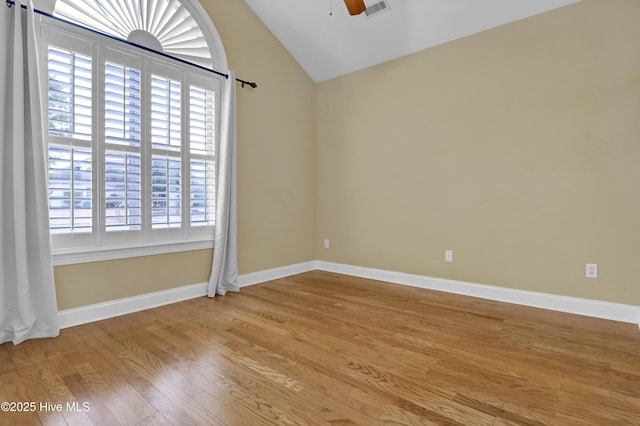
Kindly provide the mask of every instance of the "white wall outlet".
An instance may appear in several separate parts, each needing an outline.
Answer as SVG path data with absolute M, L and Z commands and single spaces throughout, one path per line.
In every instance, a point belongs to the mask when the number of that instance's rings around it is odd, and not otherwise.
M 324 239 L 324 247 L 325 249 L 329 249 L 330 245 L 330 243 L 329 239 Z
M 451 250 L 445 250 L 445 262 L 453 262 L 453 251 Z
M 586 277 L 589 278 L 597 278 L 598 276 L 598 266 L 597 264 L 587 263 L 586 266 Z

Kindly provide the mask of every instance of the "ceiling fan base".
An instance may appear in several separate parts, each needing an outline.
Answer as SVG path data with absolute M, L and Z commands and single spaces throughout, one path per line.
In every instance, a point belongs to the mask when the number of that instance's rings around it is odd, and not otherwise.
M 358 15 L 365 11 L 366 7 L 364 1 L 365 0 L 344 0 L 350 15 L 353 16 Z

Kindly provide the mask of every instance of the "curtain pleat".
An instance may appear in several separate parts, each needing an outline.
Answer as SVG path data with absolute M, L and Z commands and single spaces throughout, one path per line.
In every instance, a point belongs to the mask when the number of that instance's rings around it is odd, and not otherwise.
M 223 295 L 228 291 L 239 292 L 238 281 L 237 250 L 237 197 L 236 164 L 237 151 L 236 142 L 236 80 L 235 73 L 230 71 L 225 83 L 223 93 L 221 116 L 222 123 L 220 140 L 216 150 L 216 216 L 214 243 L 214 252 L 211 275 L 208 287 L 208 296 Z
M 32 338 L 54 337 L 59 333 L 49 230 L 46 152 L 42 114 L 42 99 L 40 82 L 36 24 L 32 3 L 27 4 L 28 9 L 22 9 L 18 0 L 13 8 L 0 5 L 0 133 L 2 140 L 0 157 L 0 343 L 12 341 L 15 345 Z

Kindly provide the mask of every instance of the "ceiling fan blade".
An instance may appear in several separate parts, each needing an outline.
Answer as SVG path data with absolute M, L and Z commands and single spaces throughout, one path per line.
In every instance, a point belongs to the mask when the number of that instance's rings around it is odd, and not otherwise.
M 350 15 L 355 16 L 353 15 L 358 15 L 363 12 L 365 11 L 366 7 L 364 1 L 365 0 L 344 0 Z

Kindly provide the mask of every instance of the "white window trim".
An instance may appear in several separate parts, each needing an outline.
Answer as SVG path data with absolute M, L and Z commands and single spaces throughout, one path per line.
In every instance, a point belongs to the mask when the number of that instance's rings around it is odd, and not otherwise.
M 207 249 L 213 249 L 213 236 L 216 228 L 208 226 L 210 238 L 203 235 L 181 240 L 180 237 L 169 240 L 162 240 L 146 242 L 134 242 L 127 244 L 118 244 L 107 246 L 90 246 L 55 248 L 52 249 L 54 266 L 58 266 L 96 262 L 155 255 Z M 69 31 L 65 25 L 57 22 L 43 23 L 42 29 L 55 29 L 55 31 L 73 37 L 75 31 Z M 43 101 L 43 117 L 47 117 L 47 103 Z M 42 66 L 46 76 L 47 61 L 42 61 Z M 226 66 L 226 57 L 222 49 L 221 58 Z M 47 49 L 48 43 L 42 43 L 43 49 Z M 219 115 L 215 128 L 219 130 Z M 187 205 L 189 200 L 183 199 L 183 205 Z M 76 236 L 82 238 L 85 234 L 77 234 Z M 205 77 L 203 73 L 203 77 L 196 77 L 194 81 Z M 105 46 L 112 45 L 108 41 Z M 96 125 L 96 117 L 94 117 L 94 125 Z M 188 216 L 183 216 L 185 222 Z M 217 41 L 216 46 L 222 43 Z M 217 36 L 216 41 L 221 40 Z M 90 241 L 95 237 L 89 237 Z M 219 90 L 218 96 L 222 95 Z
M 188 251 L 200 250 L 213 248 L 213 240 L 201 240 L 199 241 L 171 242 L 172 243 L 153 243 L 141 246 L 124 246 L 102 247 L 86 249 L 80 252 L 75 249 L 53 249 L 53 266 L 59 266 L 106 261 L 137 257 L 174 253 Z

